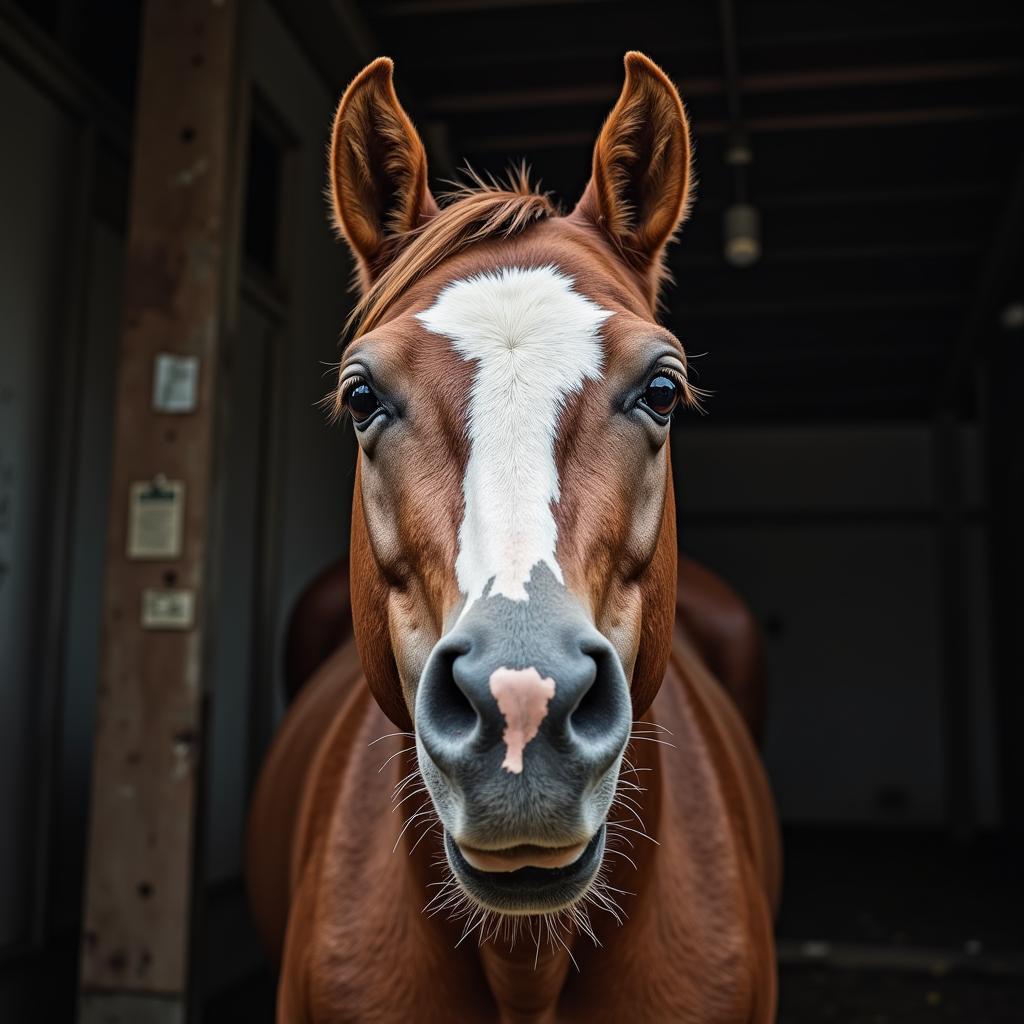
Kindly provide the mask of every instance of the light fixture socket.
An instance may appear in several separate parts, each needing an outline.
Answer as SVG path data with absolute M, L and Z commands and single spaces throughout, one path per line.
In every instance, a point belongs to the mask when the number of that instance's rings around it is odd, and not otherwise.
M 724 161 L 728 166 L 737 167 L 745 167 L 751 164 L 753 160 L 752 149 L 748 140 L 745 135 L 733 135 L 726 146 Z
M 757 262 L 761 253 L 760 230 L 760 215 L 757 208 L 749 204 L 734 204 L 725 211 L 723 229 L 725 258 L 730 265 L 738 267 L 748 267 Z
M 1007 304 L 1002 310 L 1000 314 L 1000 322 L 1003 329 L 1007 331 L 1019 331 L 1024 329 L 1024 301 L 1015 301 Z

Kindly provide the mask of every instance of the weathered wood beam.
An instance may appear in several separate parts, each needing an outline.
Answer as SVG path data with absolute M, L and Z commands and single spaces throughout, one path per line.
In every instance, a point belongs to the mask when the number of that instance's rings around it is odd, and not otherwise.
M 399 17 L 450 14 L 477 13 L 487 11 L 516 10 L 541 7 L 576 6 L 608 4 L 618 0 L 394 0 L 394 2 L 380 4 L 379 13 L 386 17 Z
M 826 295 L 802 295 L 789 299 L 767 301 L 741 302 L 694 304 L 683 306 L 683 322 L 704 319 L 728 319 L 800 315 L 816 315 L 835 312 L 866 313 L 959 308 L 965 303 L 966 297 L 963 293 L 946 292 L 906 292 L 874 293 L 854 292 Z
M 103 604 L 103 635 L 98 694 L 81 961 L 80 1008 L 82 1022 L 184 1022 L 187 1012 L 204 668 L 209 606 L 211 508 L 219 357 L 223 335 L 230 330 L 228 268 L 236 234 L 228 198 L 235 150 L 236 55 L 240 0 L 151 0 L 144 8 L 134 137 L 133 166 Z M 129 557 L 129 496 L 133 486 L 161 476 L 184 486 L 179 549 L 145 559 Z M 184 415 L 154 410 L 154 362 L 161 352 L 199 359 L 196 409 Z M 144 597 L 155 595 L 183 613 L 191 600 L 194 614 L 143 616 Z
M 920 83 L 971 80 L 1020 76 L 1024 73 L 1024 61 L 1013 57 L 989 60 L 932 62 L 928 63 L 842 68 L 822 68 L 740 74 L 738 81 L 741 92 L 751 94 L 783 93 Z M 484 92 L 438 94 L 419 103 L 419 110 L 435 114 L 483 113 L 500 111 L 611 104 L 617 97 L 620 88 L 612 84 L 541 87 Z M 724 88 L 721 78 L 710 76 L 678 79 L 677 84 L 685 99 L 722 95 Z
M 936 203 L 983 201 L 999 198 L 1002 190 L 997 181 L 930 184 L 923 180 L 912 185 L 858 189 L 802 189 L 795 192 L 759 195 L 758 205 L 763 208 L 785 208 L 895 204 L 903 206 Z M 712 202 L 724 203 L 713 198 L 701 197 L 702 206 Z
M 806 48 L 816 52 L 836 44 L 861 43 L 869 53 L 873 44 L 911 39 L 916 47 L 929 45 L 931 40 L 985 34 L 997 37 L 1005 46 L 1005 53 L 1015 53 L 1022 26 L 1019 18 L 1005 17 L 975 20 L 922 20 L 918 18 L 903 26 L 885 18 L 873 23 L 864 20 L 858 27 L 818 28 L 806 24 L 806 19 L 798 18 L 801 28 L 766 31 L 748 28 L 744 31 L 743 50 L 775 52 L 783 48 Z M 405 66 L 419 70 L 513 67 L 548 62 L 559 65 L 580 60 L 618 60 L 622 55 L 611 50 L 606 42 L 589 42 L 583 34 L 574 40 L 535 34 L 513 49 L 463 48 L 456 51 L 443 47 L 423 47 L 404 61 Z M 681 57 L 718 50 L 718 40 L 715 36 L 672 33 L 659 40 L 656 56 L 668 66 Z M 373 4 L 374 17 L 430 16 L 446 13 L 443 5 L 432 0 L 423 0 L 420 4 L 404 2 L 402 11 L 389 4 Z M 624 42 L 623 50 L 631 43 Z
M 895 261 L 911 259 L 931 259 L 969 255 L 977 252 L 980 247 L 971 241 L 950 240 L 932 242 L 908 243 L 898 242 L 856 245 L 824 244 L 765 251 L 760 261 L 762 265 L 795 265 L 826 262 L 856 262 Z M 681 249 L 670 255 L 669 262 L 675 270 L 690 269 L 724 268 L 728 265 L 719 251 L 700 251 Z
M 1024 106 L 1017 103 L 936 106 L 912 109 L 850 111 L 803 114 L 768 115 L 748 118 L 744 123 L 751 133 L 759 134 L 856 128 L 907 127 L 1017 119 L 1024 115 Z M 541 149 L 564 149 L 590 145 L 593 141 L 593 131 L 553 131 L 512 133 L 471 137 L 462 141 L 462 149 L 472 153 L 498 151 L 516 154 Z M 709 119 L 694 121 L 694 133 L 699 137 L 725 134 L 730 127 L 726 120 Z

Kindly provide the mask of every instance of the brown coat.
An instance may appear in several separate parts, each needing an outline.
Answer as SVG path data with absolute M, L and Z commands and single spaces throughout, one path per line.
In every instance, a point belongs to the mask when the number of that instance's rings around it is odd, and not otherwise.
M 633 894 L 619 898 L 628 920 L 621 928 L 605 915 L 593 919 L 602 948 L 581 937 L 571 944 L 578 972 L 564 951 L 542 944 L 537 969 L 533 970 L 534 946 L 528 942 L 508 958 L 471 938 L 455 950 L 461 928 L 421 912 L 441 874 L 430 867 L 440 849 L 429 835 L 409 857 L 408 850 L 420 835 L 414 824 L 391 853 L 405 821 L 388 797 L 412 764 L 399 754 L 378 774 L 378 766 L 409 743 L 401 735 L 368 746 L 394 730 L 366 689 L 353 643 L 346 644 L 323 665 L 302 693 L 273 744 L 254 800 L 250 822 L 249 886 L 254 915 L 269 949 L 282 953 L 278 1019 L 283 1022 L 534 1021 L 766 1022 L 774 1019 L 776 984 L 771 920 L 779 889 L 780 853 L 771 797 L 755 749 L 737 712 L 678 627 L 666 681 L 646 718 L 670 730 L 669 746 L 636 740 L 628 754 L 648 792 L 639 795 L 648 832 L 658 845 L 636 835 L 625 849 L 637 867 L 616 858 L 611 884 Z

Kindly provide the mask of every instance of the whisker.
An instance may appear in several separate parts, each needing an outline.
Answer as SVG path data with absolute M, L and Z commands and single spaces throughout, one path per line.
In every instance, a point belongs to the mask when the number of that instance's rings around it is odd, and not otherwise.
M 678 749 L 675 744 L 665 740 L 651 736 L 635 735 L 631 735 L 631 741 L 656 743 L 674 749 Z
M 613 806 L 617 803 L 621 803 L 627 806 L 634 807 L 639 810 L 643 807 L 636 798 L 627 795 L 623 793 L 616 793 L 613 802 Z
M 376 771 L 379 775 L 389 763 L 402 754 L 415 750 L 415 746 L 410 746 L 397 751 L 384 761 Z
M 424 785 L 412 789 L 396 803 L 392 810 L 392 814 L 396 811 L 409 799 L 413 797 L 427 792 L 427 787 Z
M 425 806 L 430 803 L 429 798 L 407 821 L 400 832 L 392 851 L 393 854 L 397 850 L 402 838 L 413 822 L 425 815 L 432 813 L 432 810 L 426 810 Z
M 623 809 L 632 814 L 642 828 L 645 828 L 645 824 L 641 816 L 636 809 L 627 805 L 623 805 Z
M 402 789 L 406 788 L 411 782 L 418 778 L 421 778 L 418 766 L 396 785 L 391 798 L 393 802 L 396 799 Z
M 612 855 L 622 857 L 632 866 L 634 870 L 638 870 L 637 866 L 634 860 L 627 854 L 624 851 L 616 849 L 609 849 L 606 845 L 606 851 Z
M 646 787 L 643 787 L 632 781 L 626 780 L 620 777 L 619 782 L 619 787 L 627 788 L 635 792 L 640 793 L 647 792 Z
M 374 745 L 386 739 L 400 737 L 415 739 L 415 733 L 404 731 L 398 731 L 385 734 L 371 741 L 366 745 L 369 747 Z
M 412 846 L 409 851 L 410 856 L 424 838 L 440 825 L 439 820 L 425 823 L 421 822 L 416 826 L 420 831 L 418 836 L 415 842 Z
M 572 953 L 570 948 L 561 937 L 558 933 L 556 929 L 552 927 L 549 922 L 549 933 L 565 950 L 578 973 L 580 972 L 579 965 Z
M 614 824 L 619 828 L 641 836 L 660 846 L 660 844 L 656 839 L 645 832 L 640 831 L 627 825 L 622 822 L 615 822 Z
M 458 948 L 467 937 L 474 931 L 483 924 L 486 919 L 486 911 L 480 907 L 479 918 L 474 924 L 474 916 L 470 917 L 467 923 L 467 928 L 456 943 L 455 948 Z
M 612 838 L 616 838 L 621 839 L 629 845 L 631 849 L 635 849 L 635 845 L 628 837 L 620 833 L 616 833 Z M 606 824 L 611 825 L 615 823 L 606 823 Z
M 641 726 L 663 732 L 669 735 L 674 735 L 671 730 L 657 722 L 640 720 L 642 721 L 635 722 L 632 728 L 636 730 Z

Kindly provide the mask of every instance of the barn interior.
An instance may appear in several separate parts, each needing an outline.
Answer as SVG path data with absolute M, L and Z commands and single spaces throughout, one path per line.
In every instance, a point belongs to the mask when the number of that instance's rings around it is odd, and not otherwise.
M 682 550 L 720 573 L 752 606 L 765 637 L 769 692 L 763 750 L 784 827 L 787 881 L 778 926 L 782 1022 L 1018 1021 L 1024 962 L 1020 833 L 1024 827 L 1024 691 L 1021 687 L 1024 329 L 1024 9 L 1018 4 L 591 0 L 128 0 L 0 0 L 0 297 L 0 982 L 0 1020 L 272 1021 L 274 985 L 247 917 L 241 864 L 247 797 L 285 703 L 282 675 L 288 617 L 308 581 L 347 550 L 355 447 L 349 430 L 327 424 L 321 406 L 352 297 L 350 258 L 331 232 L 324 200 L 324 155 L 333 108 L 347 81 L 377 54 L 395 58 L 397 90 L 427 145 L 436 194 L 466 166 L 498 176 L 519 159 L 570 210 L 588 178 L 593 141 L 621 86 L 623 51 L 639 48 L 663 65 L 685 97 L 696 140 L 699 183 L 693 213 L 672 250 L 663 321 L 685 342 L 707 409 L 680 416 L 671 436 Z M 185 727 L 145 678 L 115 675 L 110 646 L 149 643 L 129 593 L 140 577 L 121 574 L 128 481 L 161 473 L 200 451 L 188 536 L 201 538 L 203 611 Z M 149 329 L 132 311 L 174 298 L 182 353 L 203 352 L 198 410 L 151 416 L 148 380 L 130 354 Z M 153 772 L 129 780 L 107 755 L 117 708 L 130 716 L 140 746 L 167 750 L 187 784 L 172 789 Z M 130 786 L 165 831 L 146 847 L 122 823 L 104 825 L 102 785 Z M 170 178 L 202 193 L 218 244 L 185 250 L 192 212 L 146 200 Z M 178 255 L 208 267 L 203 289 L 180 292 Z M 139 998 L 154 1016 L 100 1016 Z M 175 587 L 177 567 L 153 564 L 154 587 Z

